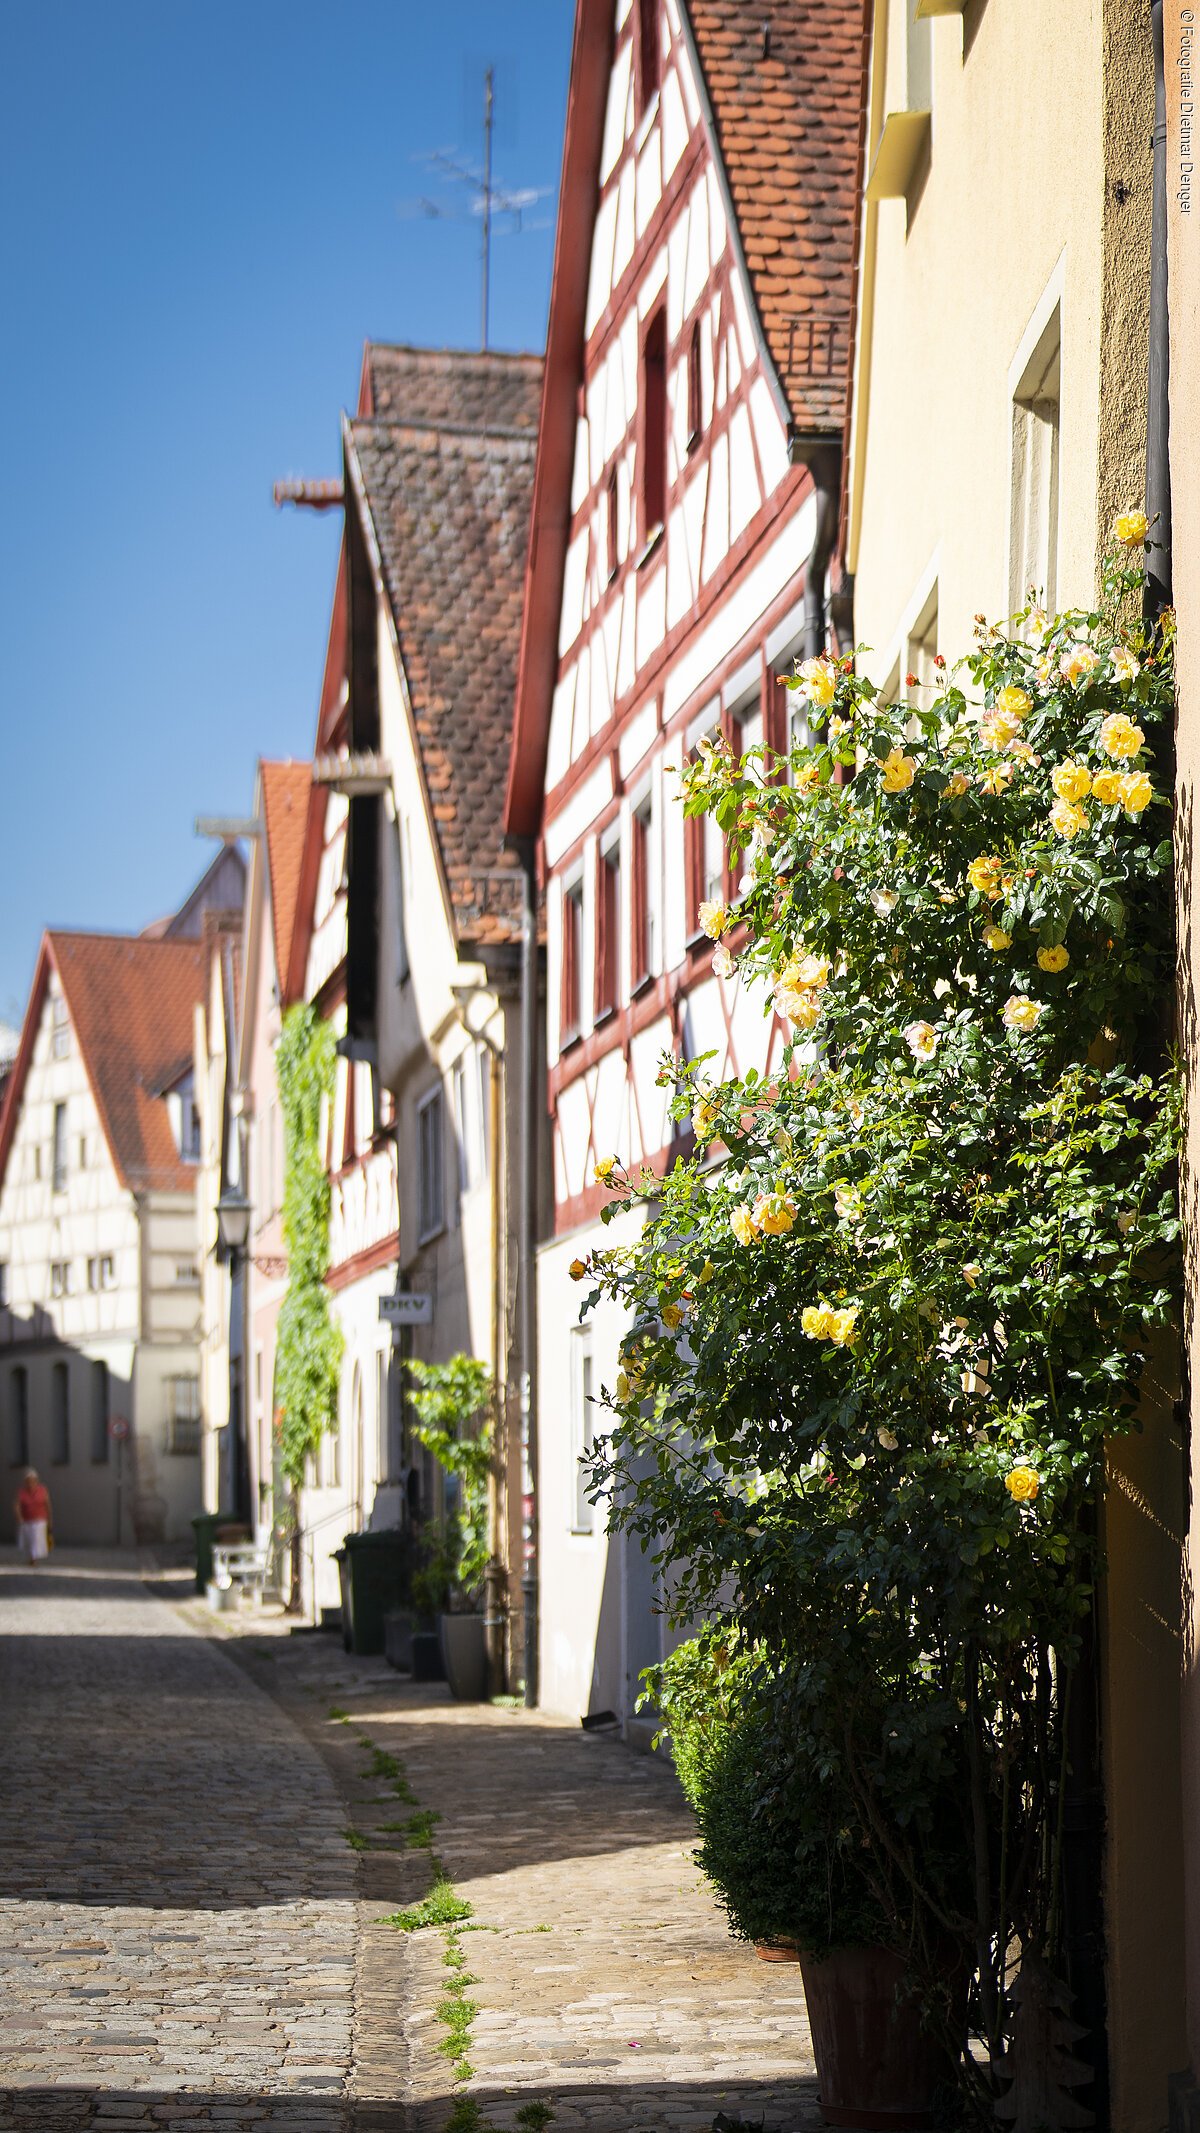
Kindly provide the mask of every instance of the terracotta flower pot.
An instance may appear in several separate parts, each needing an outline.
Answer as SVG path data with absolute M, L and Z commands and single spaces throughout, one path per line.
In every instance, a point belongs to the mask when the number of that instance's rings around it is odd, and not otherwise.
M 934 2091 L 952 2075 L 945 2050 L 922 2029 L 917 2003 L 904 1992 L 905 1969 L 900 1957 L 880 1946 L 848 1947 L 820 1959 L 801 1951 L 800 1960 L 818 2075 L 821 2114 L 827 2124 L 886 2129 L 927 2128 L 933 2123 Z
M 759 1959 L 765 1962 L 796 1962 L 800 1960 L 800 1953 L 797 1943 L 791 1940 L 781 1939 L 773 1941 L 764 1941 L 755 1943 L 755 1951 Z

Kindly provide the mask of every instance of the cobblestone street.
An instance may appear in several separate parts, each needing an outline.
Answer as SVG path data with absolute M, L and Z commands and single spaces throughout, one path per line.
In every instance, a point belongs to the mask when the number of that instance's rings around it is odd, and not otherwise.
M 453 1704 L 443 1688 L 408 1684 L 379 1662 L 347 1658 L 336 1638 L 297 1634 L 270 1612 L 214 1621 L 172 1580 L 149 1592 L 131 1565 L 57 1556 L 46 1571 L 0 1570 L 0 1698 L 9 1723 L 2 1761 L 0 2095 L 1 2133 L 263 2126 L 306 2133 L 473 2133 L 541 2125 L 616 2133 L 699 2133 L 717 2114 L 787 2130 L 816 2125 L 815 2083 L 798 1971 L 763 1963 L 730 1939 L 690 1860 L 691 1827 L 669 1768 L 607 1739 L 523 1711 Z M 411 1932 L 387 1920 L 427 1896 L 440 1867 L 468 1917 Z M 446 1983 L 458 1974 L 471 2020 L 452 2050 Z

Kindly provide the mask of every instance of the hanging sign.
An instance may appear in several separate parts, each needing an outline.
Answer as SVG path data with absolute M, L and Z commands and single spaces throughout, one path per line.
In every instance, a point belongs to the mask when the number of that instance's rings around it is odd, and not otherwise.
M 400 1292 L 381 1296 L 379 1300 L 379 1316 L 392 1324 L 393 1328 L 431 1324 L 433 1316 L 433 1300 L 431 1294 L 414 1292 Z

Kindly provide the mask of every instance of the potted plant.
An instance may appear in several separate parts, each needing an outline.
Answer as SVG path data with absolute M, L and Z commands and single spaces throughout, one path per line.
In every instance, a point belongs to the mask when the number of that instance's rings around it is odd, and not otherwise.
M 694 1856 L 715 1889 L 736 1937 L 752 1941 L 763 1960 L 797 1960 L 801 1967 L 825 2122 L 901 2129 L 929 2126 L 951 2087 L 958 2040 L 965 2026 L 965 1990 L 945 1975 L 935 1978 L 932 2006 L 926 1999 L 920 1964 L 898 1942 L 898 1922 L 854 1833 L 855 1801 L 847 1797 L 838 1772 L 809 1761 L 789 1711 L 788 1683 L 774 1672 L 762 1651 L 748 1648 L 733 1625 L 719 1623 L 687 1642 L 649 1676 L 684 1793 L 696 1816 L 701 1841 Z
M 410 1360 L 408 1367 L 413 1382 L 412 1403 L 417 1416 L 416 1435 L 436 1459 L 447 1480 L 446 1509 L 427 1538 L 425 1561 L 418 1575 L 422 1597 L 437 1604 L 442 1658 L 452 1693 L 462 1701 L 482 1701 L 487 1693 L 487 1658 L 483 1591 L 489 1560 L 489 1487 L 493 1463 L 492 1376 L 485 1364 L 461 1353 L 442 1365 Z

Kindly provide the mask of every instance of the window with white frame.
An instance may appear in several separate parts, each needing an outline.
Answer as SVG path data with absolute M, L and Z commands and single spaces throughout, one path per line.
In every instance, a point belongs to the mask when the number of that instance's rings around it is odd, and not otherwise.
M 1009 598 L 1012 613 L 1027 606 L 1030 594 L 1050 613 L 1056 607 L 1059 511 L 1061 334 L 1060 311 L 1056 306 L 1034 349 L 1014 392 L 1012 419 Z
M 582 1021 L 582 962 L 584 931 L 584 894 L 582 876 L 564 885 L 562 904 L 560 989 L 560 1043 L 564 1045 L 580 1034 Z
M 485 1048 L 481 1046 L 465 1050 L 455 1062 L 452 1071 L 452 1084 L 460 1195 L 477 1189 L 485 1180 L 487 1172 L 485 1129 L 485 1088 L 480 1070 L 482 1057 L 486 1056 Z
M 58 1261 L 50 1263 L 50 1291 L 52 1299 L 60 1299 L 72 1294 L 72 1267 L 70 1261 Z
M 417 1113 L 418 1197 L 418 1242 L 426 1242 L 441 1232 L 445 1222 L 443 1165 L 444 1137 L 442 1091 L 439 1085 L 420 1102 Z
M 598 857 L 596 919 L 594 1019 L 598 1022 L 617 1008 L 621 995 L 621 953 L 624 898 L 622 884 L 621 850 L 619 824 L 614 824 L 601 841 Z
M 55 1193 L 66 1191 L 68 1166 L 67 1139 L 67 1107 L 65 1103 L 56 1103 L 53 1108 L 52 1147 L 52 1187 Z
M 595 1506 L 588 1496 L 589 1470 L 586 1462 L 594 1444 L 594 1368 L 591 1334 L 583 1330 L 572 1335 L 571 1402 L 572 1482 L 571 1531 L 589 1535 L 595 1531 Z
M 655 831 L 656 826 L 652 792 L 648 791 L 631 811 L 631 984 L 634 991 L 659 971 L 661 880 Z
M 99 1292 L 115 1287 L 115 1264 L 113 1254 L 103 1254 L 89 1257 L 87 1261 L 87 1287 L 90 1292 Z
M 192 1374 L 178 1374 L 168 1380 L 167 1447 L 172 1454 L 184 1455 L 198 1453 L 200 1446 L 200 1427 L 201 1417 L 199 1376 Z

